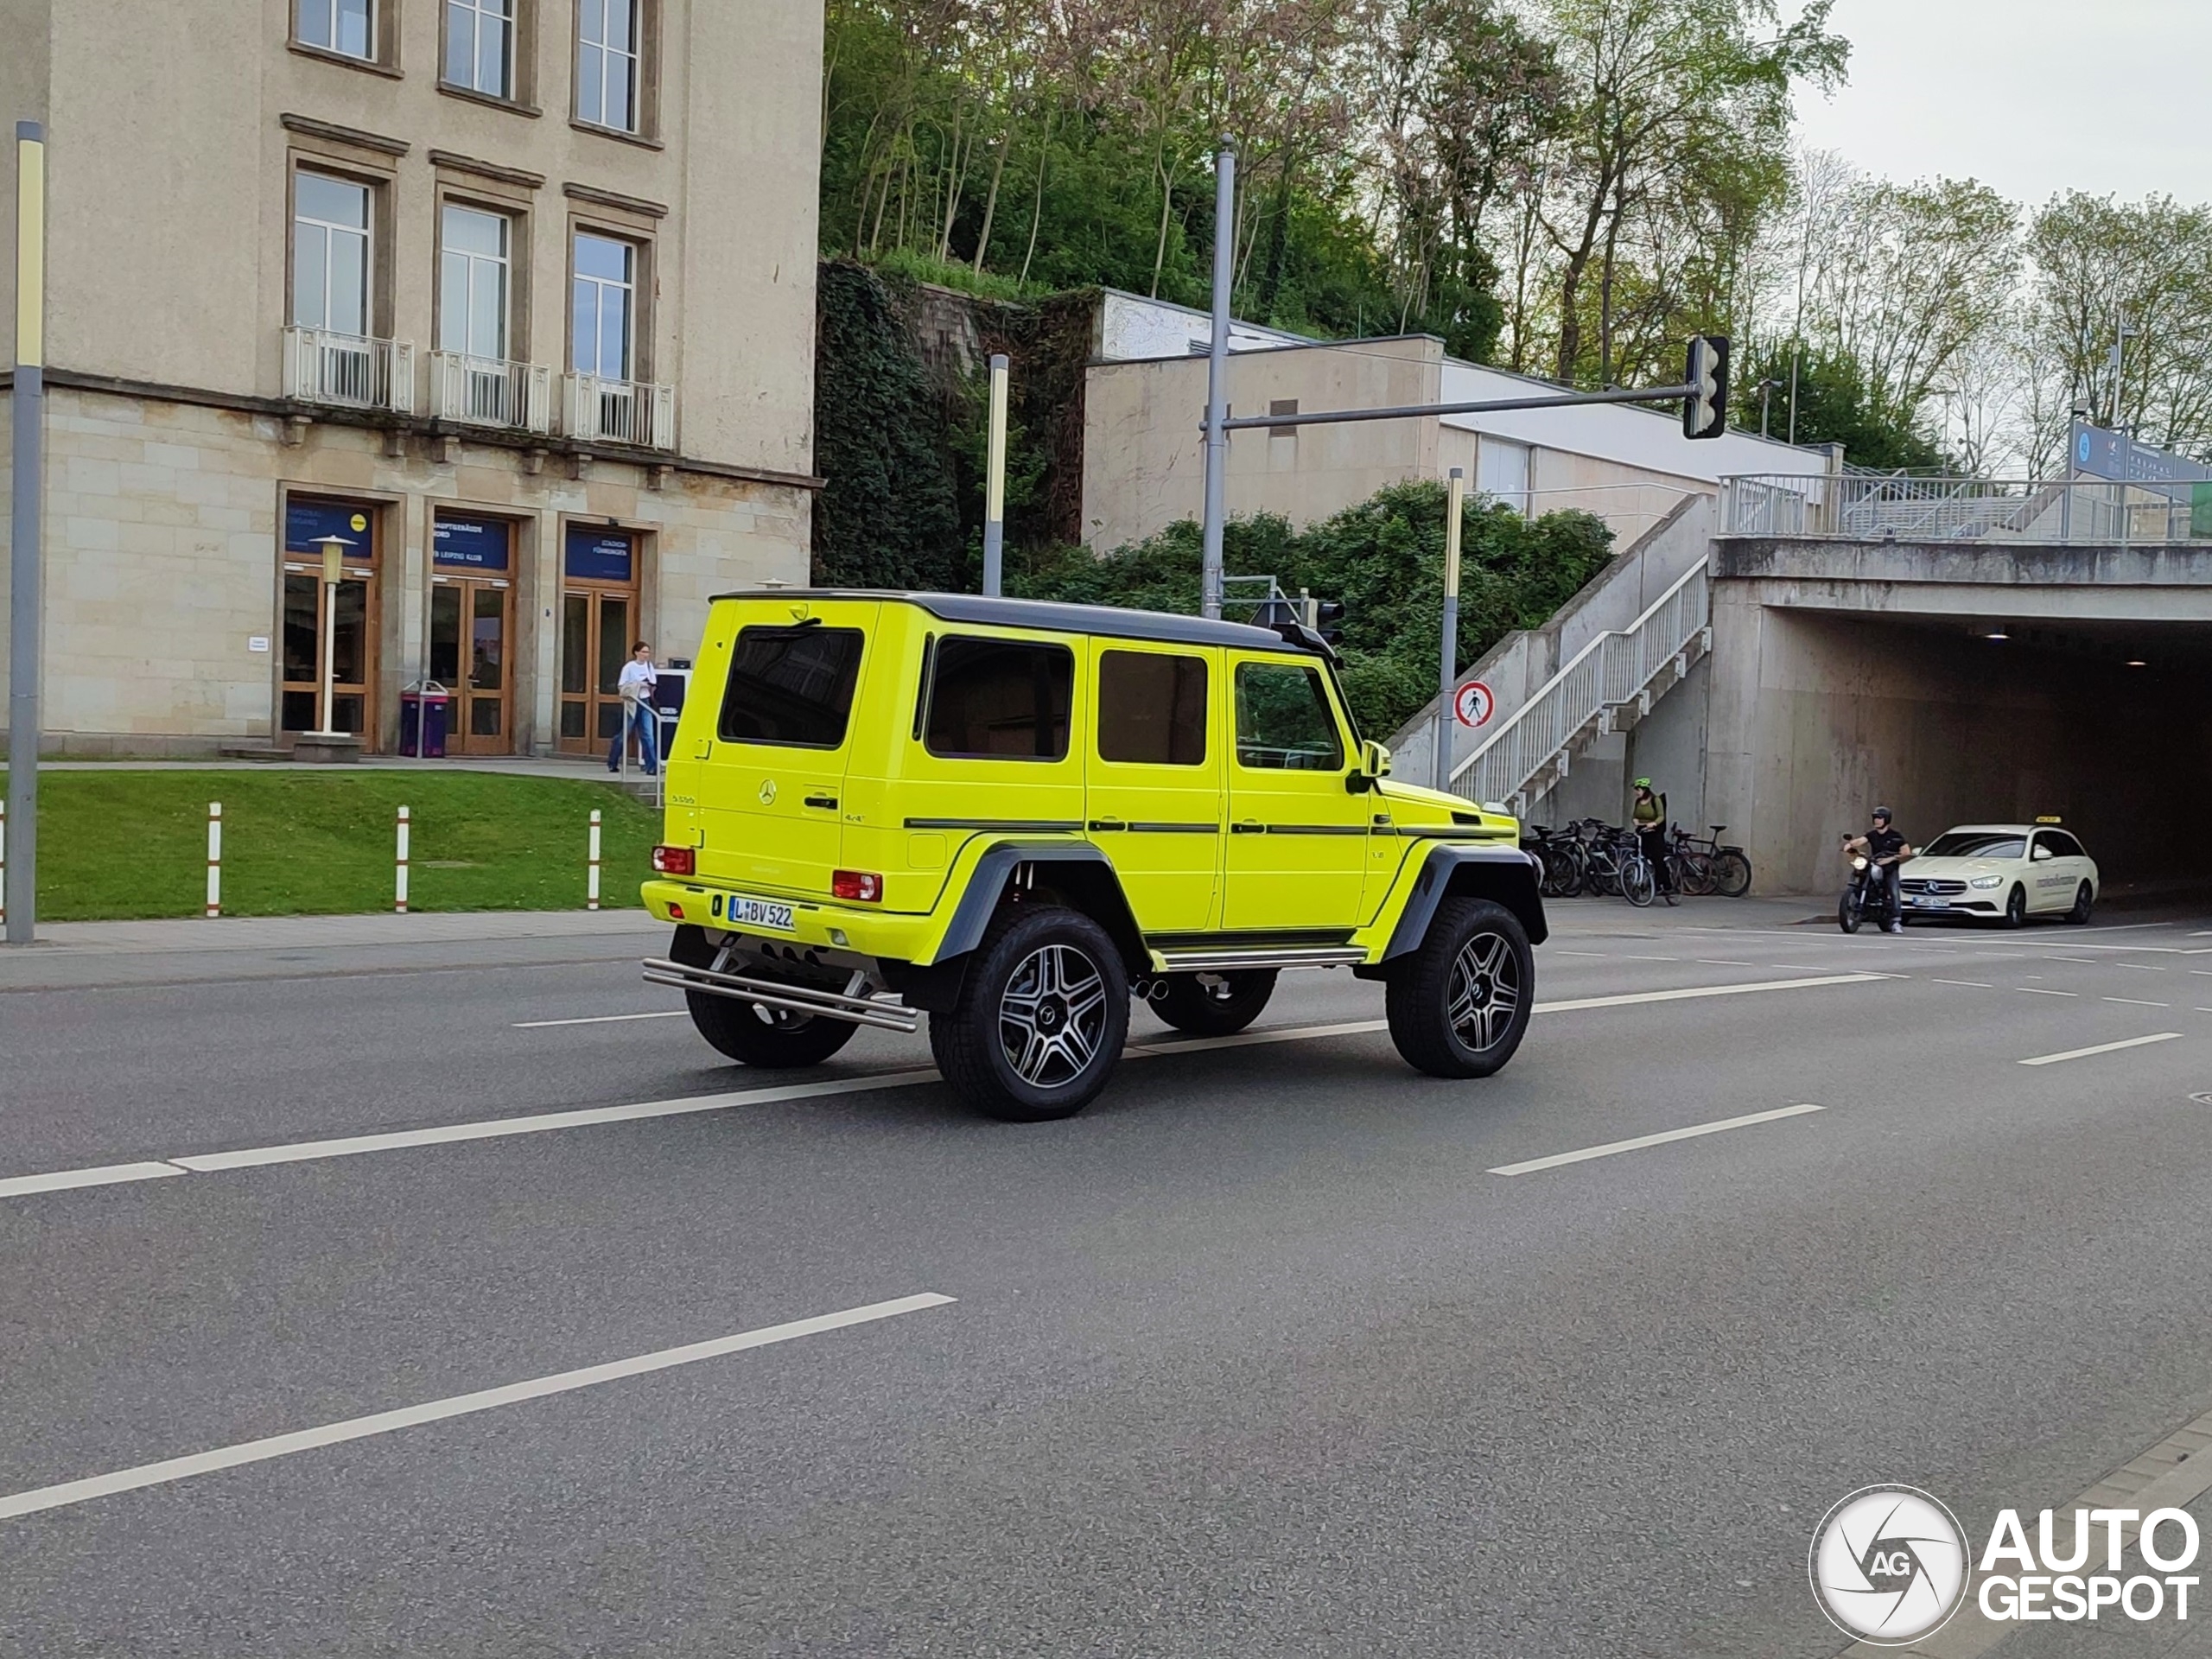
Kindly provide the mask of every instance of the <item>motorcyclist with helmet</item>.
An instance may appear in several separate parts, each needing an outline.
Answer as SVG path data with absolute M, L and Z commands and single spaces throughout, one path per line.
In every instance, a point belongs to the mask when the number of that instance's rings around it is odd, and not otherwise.
M 1917 855 L 1903 834 L 1895 829 L 1891 809 L 1878 805 L 1872 810 L 1870 829 L 1861 835 L 1846 838 L 1842 849 L 1846 856 L 1864 855 L 1880 872 L 1885 898 L 1885 931 L 1894 935 L 1903 931 L 1900 866 Z

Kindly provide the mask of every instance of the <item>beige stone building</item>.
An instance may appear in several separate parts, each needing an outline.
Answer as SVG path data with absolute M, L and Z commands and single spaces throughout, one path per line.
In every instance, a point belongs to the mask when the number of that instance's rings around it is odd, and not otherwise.
M 1716 495 L 1720 478 L 1735 474 L 1822 473 L 1840 457 L 1732 431 L 1712 442 L 1685 442 L 1677 404 L 1656 407 L 1594 406 L 1247 430 L 1231 434 L 1226 493 L 1230 514 L 1279 513 L 1301 526 L 1364 500 L 1388 484 L 1462 469 L 1470 487 L 1529 514 L 1576 508 L 1605 517 L 1623 547 L 1667 518 L 1688 495 Z M 1108 550 L 1201 514 L 1205 455 L 1200 429 L 1206 398 L 1208 316 L 1185 308 L 1110 290 L 1103 296 L 1084 391 L 1083 538 Z M 1242 323 L 1233 327 L 1228 388 L 1232 415 L 1278 414 L 1523 399 L 1557 392 L 1553 384 L 1451 359 L 1433 335 L 1319 342 Z
M 227 0 L 111 7 L 65 0 L 0 0 L 0 118 L 46 122 L 50 148 L 46 725 L 49 747 L 72 752 L 192 753 L 276 741 L 318 724 L 325 611 L 317 579 L 327 537 L 344 542 L 334 605 L 334 724 L 377 751 L 397 742 L 402 690 L 428 678 L 453 690 L 454 747 L 474 753 L 602 752 L 618 719 L 613 677 L 635 638 L 687 656 L 714 591 L 805 577 L 812 490 L 812 380 L 821 7 L 801 0 Z M 0 271 L 0 316 L 13 319 L 12 262 Z M 12 173 L 0 186 L 0 224 L 13 223 Z

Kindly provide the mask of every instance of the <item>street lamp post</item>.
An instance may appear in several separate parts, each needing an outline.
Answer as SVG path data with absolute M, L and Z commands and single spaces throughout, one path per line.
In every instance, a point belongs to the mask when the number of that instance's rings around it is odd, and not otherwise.
M 5 939 L 10 944 L 30 944 L 35 938 L 37 794 L 41 709 L 42 603 L 45 143 L 41 124 L 23 120 L 16 126 L 17 179 L 16 352 L 12 388 L 12 470 L 8 821 L 11 841 L 5 868 Z
M 1216 195 L 1207 410 L 1205 424 L 1202 552 L 1201 613 L 1205 618 L 1218 619 L 1222 610 L 1225 518 L 1225 470 L 1228 448 L 1226 377 L 1230 328 L 1230 297 L 1234 267 L 1236 152 L 1232 142 L 1224 137 L 1216 156 Z
M 321 658 L 319 683 L 319 728 L 313 735 L 327 738 L 339 735 L 334 726 L 334 637 L 337 589 L 343 578 L 343 556 L 352 543 L 334 534 L 315 539 L 314 544 L 322 548 L 321 575 Z
M 988 363 L 988 427 L 982 549 L 982 592 L 986 596 L 999 597 L 1002 591 L 1004 488 L 1007 438 L 1009 358 L 1004 353 L 993 353 Z
M 1433 785 L 1440 791 L 1449 786 L 1452 753 L 1452 733 L 1457 675 L 1456 652 L 1465 475 L 1460 467 L 1451 468 L 1448 476 L 1440 681 L 1440 690 L 1434 741 Z

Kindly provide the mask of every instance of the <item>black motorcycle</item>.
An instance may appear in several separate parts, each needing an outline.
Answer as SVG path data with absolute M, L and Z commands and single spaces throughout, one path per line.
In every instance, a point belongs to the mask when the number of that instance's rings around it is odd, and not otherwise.
M 1855 934 L 1863 924 L 1869 921 L 1879 928 L 1888 919 L 1887 871 L 1863 852 L 1850 853 L 1851 873 L 1839 903 L 1838 919 L 1840 929 L 1845 934 Z

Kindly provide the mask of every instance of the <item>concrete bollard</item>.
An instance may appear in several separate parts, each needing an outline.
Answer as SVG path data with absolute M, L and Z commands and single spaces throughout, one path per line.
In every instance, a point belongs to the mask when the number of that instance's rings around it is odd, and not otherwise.
M 207 887 L 205 916 L 213 919 L 220 916 L 220 868 L 222 834 L 222 809 L 220 802 L 211 802 L 208 807 Z
M 587 909 L 592 912 L 599 911 L 601 893 L 602 818 L 601 810 L 594 809 L 590 812 L 588 842 Z
M 397 856 L 395 896 L 395 913 L 406 914 L 409 907 L 409 872 L 410 826 L 410 808 L 401 804 L 397 809 L 396 830 Z

